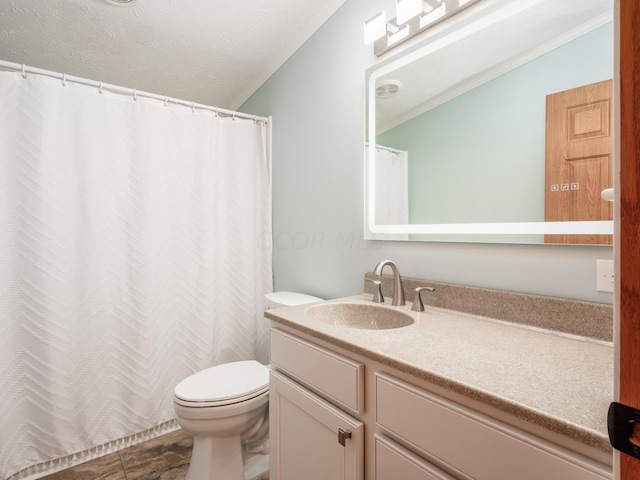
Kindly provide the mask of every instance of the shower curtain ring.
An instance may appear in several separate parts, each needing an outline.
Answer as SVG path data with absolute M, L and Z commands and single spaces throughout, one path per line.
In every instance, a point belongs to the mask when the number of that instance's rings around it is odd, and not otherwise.
M 192 105 L 192 113 L 195 113 L 195 102 L 193 102 Z
M 62 85 L 65 86 L 66 86 L 66 73 L 63 73 L 62 78 Z
M 27 77 L 26 73 L 26 69 L 25 64 L 22 64 L 22 77 L 26 79 Z
M 103 94 L 103 83 L 101 80 L 99 83 L 99 87 L 98 92 L 99 94 Z
M 133 100 L 136 101 L 137 101 L 137 92 L 135 88 L 133 90 Z
M 164 98 L 164 107 L 167 107 L 168 105 L 168 98 L 166 95 Z

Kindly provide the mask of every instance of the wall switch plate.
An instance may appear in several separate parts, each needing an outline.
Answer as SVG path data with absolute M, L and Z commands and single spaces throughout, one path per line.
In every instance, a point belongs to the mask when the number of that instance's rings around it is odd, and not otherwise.
M 613 260 L 596 259 L 596 290 L 600 292 L 608 292 L 613 293 L 614 287 L 614 269 Z

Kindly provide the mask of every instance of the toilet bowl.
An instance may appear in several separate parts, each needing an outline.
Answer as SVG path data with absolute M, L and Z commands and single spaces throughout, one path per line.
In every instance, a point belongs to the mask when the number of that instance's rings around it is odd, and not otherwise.
M 255 360 L 228 363 L 212 367 L 199 372 L 182 381 L 175 387 L 174 398 L 174 409 L 178 422 L 183 429 L 194 434 L 193 450 L 186 480 L 245 480 L 242 443 L 251 433 L 255 433 L 266 419 L 268 400 L 269 369 Z M 263 471 L 252 476 L 257 479 L 266 477 L 268 471 L 268 458 L 265 458 Z
M 258 480 L 269 478 L 268 422 L 269 368 L 253 360 L 247 360 L 218 365 L 198 372 L 179 382 L 174 391 L 174 409 L 179 426 L 194 435 L 192 456 L 185 480 Z M 320 301 L 317 297 L 289 292 L 275 292 L 265 296 L 268 308 L 296 305 Z

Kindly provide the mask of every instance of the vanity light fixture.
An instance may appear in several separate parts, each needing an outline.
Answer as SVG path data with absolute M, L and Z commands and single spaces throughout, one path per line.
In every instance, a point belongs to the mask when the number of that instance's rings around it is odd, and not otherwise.
M 387 29 L 389 33 L 387 39 L 387 44 L 390 46 L 400 43 L 408 37 L 410 33 L 410 29 L 409 25 L 399 26 L 392 22 L 388 22 Z M 391 29 L 397 30 L 393 33 Z
M 432 0 L 428 1 L 424 0 L 396 0 L 396 21 L 400 24 L 404 24 L 415 17 L 423 13 L 427 14 L 433 11 L 434 9 L 442 7 L 445 4 L 439 0 Z
M 431 11 L 420 17 L 420 29 L 425 28 L 429 25 L 435 23 L 439 19 L 444 16 L 446 12 L 446 8 L 444 2 L 440 6 L 431 10 Z
M 367 46 L 382 38 L 387 34 L 386 15 L 383 10 L 368 20 L 364 24 L 364 41 Z
M 444 19 L 458 13 L 464 9 L 482 0 L 396 0 L 396 17 L 386 21 L 386 14 L 383 10 L 364 23 L 365 44 L 374 44 L 374 52 L 378 56 Z

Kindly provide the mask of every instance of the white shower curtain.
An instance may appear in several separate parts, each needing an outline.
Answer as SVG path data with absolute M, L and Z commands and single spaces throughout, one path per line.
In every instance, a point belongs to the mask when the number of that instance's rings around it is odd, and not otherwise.
M 212 365 L 239 359 L 267 360 L 267 326 L 262 314 L 263 294 L 271 290 L 271 188 L 264 122 L 234 118 L 218 118 L 213 112 L 188 108 L 142 97 L 125 96 L 43 76 L 5 72 L 0 73 L 0 366 L 0 478 L 18 478 L 58 469 L 174 428 L 172 398 L 174 385 L 189 374 Z
M 375 145 L 375 220 L 377 225 L 407 225 L 409 221 L 408 161 L 408 151 L 395 149 L 380 145 Z M 409 238 L 408 234 L 391 234 L 385 233 L 382 238 L 389 240 L 405 240 Z M 366 159 L 369 154 L 369 145 L 365 145 Z M 379 234 L 373 234 L 374 238 Z

